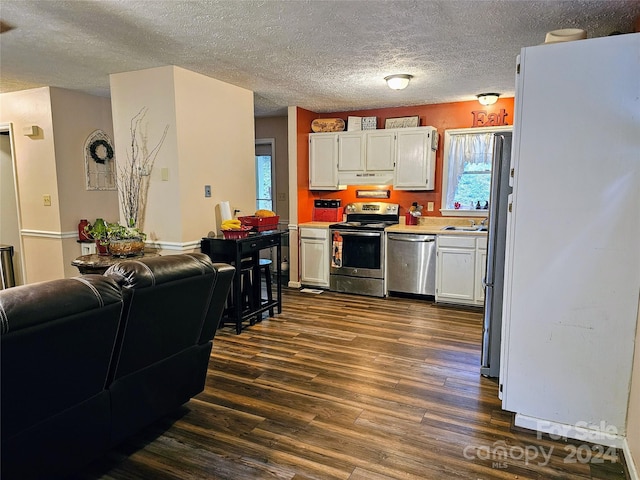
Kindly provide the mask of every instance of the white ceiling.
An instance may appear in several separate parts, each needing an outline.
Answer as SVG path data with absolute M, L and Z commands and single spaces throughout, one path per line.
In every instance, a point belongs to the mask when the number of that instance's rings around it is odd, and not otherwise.
M 286 107 L 295 105 L 317 112 L 327 112 L 472 100 L 477 93 L 495 91 L 507 96 L 514 96 L 514 60 L 522 47 L 543 44 L 546 32 L 561 28 L 583 28 L 590 38 L 605 36 L 615 31 L 632 32 L 634 22 L 640 15 L 640 0 L 527 1 L 523 0 L 213 0 L 209 1 L 159 0 L 73 0 L 0 0 L 0 20 L 15 28 L 0 35 L 0 93 L 42 86 L 54 86 L 109 97 L 109 74 L 168 65 L 176 65 L 254 91 L 256 116 L 286 114 Z M 382 79 L 392 73 L 408 73 L 415 76 L 405 91 L 390 91 Z

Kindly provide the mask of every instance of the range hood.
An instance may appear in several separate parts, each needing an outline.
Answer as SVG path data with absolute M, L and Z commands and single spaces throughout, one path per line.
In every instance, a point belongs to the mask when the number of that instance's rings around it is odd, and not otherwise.
M 354 171 L 350 172 L 338 172 L 338 185 L 389 185 L 393 183 L 394 177 L 394 171 Z

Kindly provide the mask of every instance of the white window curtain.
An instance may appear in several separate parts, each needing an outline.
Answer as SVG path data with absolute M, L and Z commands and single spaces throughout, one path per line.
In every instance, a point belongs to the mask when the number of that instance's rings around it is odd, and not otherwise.
M 445 209 L 454 209 L 454 198 L 459 180 L 463 173 L 467 163 L 491 163 L 493 147 L 493 132 L 486 133 L 462 134 L 451 135 L 449 147 L 448 184 L 446 203 Z

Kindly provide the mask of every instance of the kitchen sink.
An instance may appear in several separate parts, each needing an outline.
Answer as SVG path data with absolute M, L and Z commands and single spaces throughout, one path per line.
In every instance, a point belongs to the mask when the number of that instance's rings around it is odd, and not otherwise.
M 468 226 L 457 226 L 449 225 L 444 227 L 443 226 L 442 230 L 455 231 L 487 231 L 487 227 L 482 225 Z

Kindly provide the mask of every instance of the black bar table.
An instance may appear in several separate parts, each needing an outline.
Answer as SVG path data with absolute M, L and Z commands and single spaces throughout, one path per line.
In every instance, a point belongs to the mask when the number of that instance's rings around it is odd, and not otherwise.
M 202 238 L 201 243 L 201 252 L 206 254 L 215 262 L 223 262 L 232 264 L 236 270 L 233 281 L 233 307 L 224 312 L 221 324 L 226 320 L 231 320 L 235 325 L 237 334 L 241 333 L 243 321 L 250 320 L 251 324 L 260 319 L 263 312 L 277 307 L 277 312 L 282 313 L 281 259 L 282 235 L 288 235 L 288 232 L 274 230 L 262 232 L 251 232 L 248 237 L 237 239 L 225 239 L 222 235 Z M 257 284 L 253 289 L 253 300 L 250 308 L 243 308 L 241 286 L 241 273 L 243 260 L 250 258 L 253 278 L 260 279 L 259 252 L 264 249 L 268 249 L 276 246 L 277 256 L 276 262 L 277 292 L 276 300 L 268 301 L 262 301 L 261 286 Z

